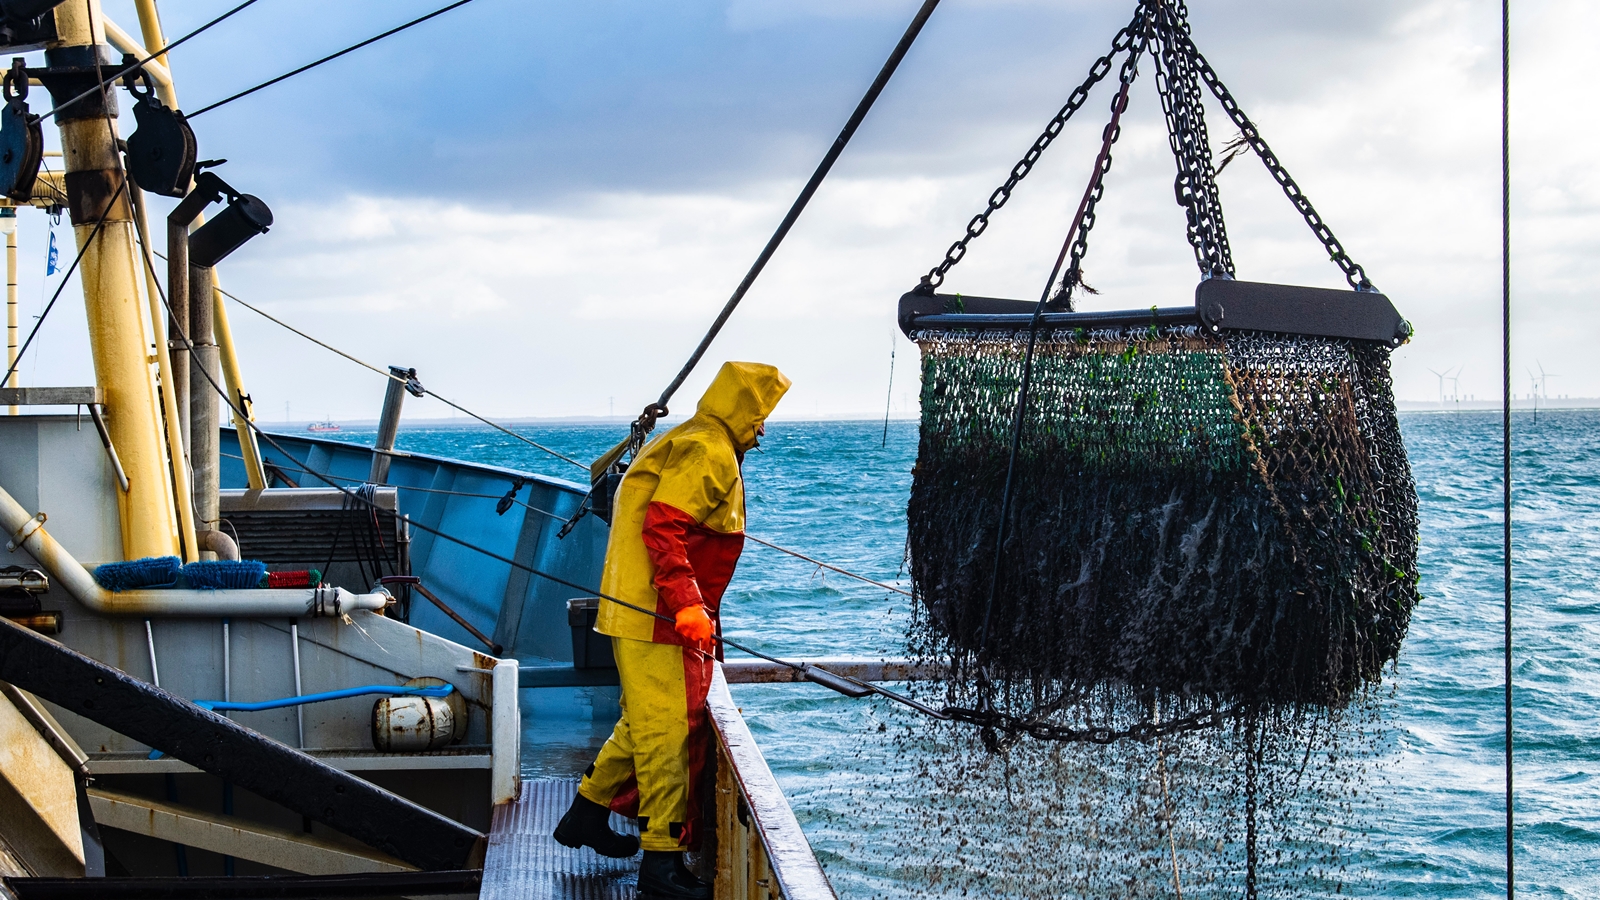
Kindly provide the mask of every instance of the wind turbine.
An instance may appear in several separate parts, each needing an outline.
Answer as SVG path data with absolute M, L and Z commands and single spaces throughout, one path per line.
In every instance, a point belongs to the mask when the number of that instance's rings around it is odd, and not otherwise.
M 1462 367 L 1458 366 L 1454 371 L 1448 369 L 1443 372 L 1435 370 L 1429 369 L 1430 373 L 1435 374 L 1439 380 L 1438 384 L 1439 392 L 1439 403 L 1442 410 L 1446 404 L 1443 386 L 1446 380 L 1451 380 L 1453 385 L 1453 389 L 1452 399 L 1454 395 L 1455 386 L 1458 382 L 1458 377 Z
M 1548 400 L 1547 383 L 1549 378 L 1558 376 L 1545 372 L 1542 367 L 1542 363 L 1535 362 L 1539 372 L 1536 376 L 1531 368 L 1527 370 L 1530 378 L 1534 408 L 1534 422 L 1537 422 L 1537 416 L 1540 399 Z
M 1540 392 L 1544 400 L 1548 401 L 1548 378 L 1559 377 L 1556 373 L 1546 373 L 1542 367 L 1542 363 L 1536 362 L 1539 372 Z

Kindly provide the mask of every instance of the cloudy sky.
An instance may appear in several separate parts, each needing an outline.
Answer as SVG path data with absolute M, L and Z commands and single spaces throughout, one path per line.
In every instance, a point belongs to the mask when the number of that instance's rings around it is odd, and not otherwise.
M 915 11 L 916 0 L 679 0 L 664 2 L 478 0 L 423 26 L 193 121 L 203 158 L 227 157 L 222 176 L 272 205 L 278 224 L 222 265 L 226 288 L 368 361 L 417 366 L 426 385 L 486 414 L 513 416 L 629 415 L 660 392 L 748 267 Z M 1195 39 L 1347 248 L 1417 328 L 1417 339 L 1394 355 L 1400 397 L 1437 398 L 1437 372 L 1456 372 L 1461 396 L 1499 394 L 1498 10 L 1491 0 L 1190 0 Z M 896 411 L 915 405 L 916 349 L 893 330 L 894 303 L 942 254 L 1132 12 L 1132 1 L 945 0 L 839 164 L 679 401 L 686 407 L 722 358 L 772 361 L 796 381 L 780 412 L 795 416 L 883 413 L 894 346 Z M 1600 73 L 1590 36 L 1600 30 L 1600 5 L 1569 0 L 1516 3 L 1514 62 L 1515 392 L 1531 390 L 1527 369 L 1544 367 L 1549 395 L 1599 396 L 1600 178 L 1594 173 L 1599 125 L 1581 95 Z M 1187 304 L 1198 277 L 1171 190 L 1172 164 L 1152 82 L 1137 84 L 1085 266 L 1097 309 Z M 172 54 L 182 107 L 193 109 L 434 8 L 438 0 L 340 3 L 264 0 Z M 1084 185 L 1111 94 L 1103 87 L 948 279 L 948 290 L 1035 299 Z M 262 419 L 375 416 L 384 385 L 374 376 L 237 307 L 232 319 Z M 1245 156 L 1219 177 L 1240 278 L 1340 287 L 1343 279 L 1259 164 Z M 38 361 L 23 367 L 26 383 L 80 383 L 90 378 L 81 304 L 70 294 L 46 326 Z M 25 211 L 22 223 L 24 321 L 44 300 L 45 216 Z M 167 2 L 168 39 L 188 32 L 233 2 Z M 131 1 L 107 0 L 108 15 L 137 33 Z M 1235 132 L 1213 104 L 1210 133 L 1218 146 Z M 410 415 L 443 417 L 449 410 L 431 400 L 411 403 Z

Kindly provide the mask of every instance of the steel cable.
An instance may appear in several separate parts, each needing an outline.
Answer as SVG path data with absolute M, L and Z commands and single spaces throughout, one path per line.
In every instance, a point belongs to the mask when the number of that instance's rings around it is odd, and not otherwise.
M 1505 816 L 1506 895 L 1509 900 L 1515 896 L 1513 675 L 1513 654 L 1512 457 L 1511 329 L 1510 206 L 1510 65 L 1510 1 L 1502 0 L 1501 73 L 1502 305 L 1502 398 L 1503 618 Z
M 685 364 L 657 400 L 641 415 L 639 424 L 649 423 L 648 431 L 658 417 L 666 414 L 669 401 L 693 370 L 789 232 L 875 102 L 938 4 L 939 0 L 925 0 L 843 128 L 771 237 Z
M 289 331 L 348 360 L 372 371 L 387 379 L 405 384 L 406 380 L 335 347 L 281 320 L 224 289 L 216 288 L 218 292 L 231 299 L 253 312 Z M 430 389 L 423 388 L 423 393 L 480 422 L 552 456 L 583 469 L 588 469 L 588 465 L 509 429 L 454 402 L 439 395 Z M 157 253 L 161 258 L 165 259 L 164 255 Z
M 121 196 L 126 189 L 127 183 L 124 178 L 117 190 L 108 201 L 95 226 L 70 265 L 49 302 L 43 310 L 4 376 L 0 376 L 0 385 L 7 383 L 40 330 L 84 256 L 88 248 L 99 235 L 112 207 Z
M 899 587 L 872 579 L 797 551 L 746 533 L 745 538 L 757 544 L 867 584 L 909 597 L 914 596 L 911 592 Z M 477 499 L 502 500 L 504 495 L 398 485 L 394 486 L 400 490 Z M 537 507 L 519 499 L 512 499 L 514 504 L 555 521 L 566 522 L 568 517 Z M 293 470 L 303 474 L 318 475 L 304 463 L 290 456 L 295 465 Z M 319 476 L 357 484 L 365 483 L 360 479 L 330 474 Z M 222 456 L 243 461 L 243 455 L 223 453 Z M 275 467 L 279 467 L 279 463 L 271 463 Z
M 160 49 L 134 64 L 125 67 L 108 78 L 102 78 L 97 85 L 88 89 L 42 114 L 39 118 L 46 118 L 113 84 L 125 75 L 140 69 L 147 63 L 166 54 L 172 50 L 257 2 L 257 0 L 246 0 L 237 6 Z M 99 69 L 98 56 L 95 68 Z
M 186 117 L 191 120 L 204 113 L 218 108 L 295 76 L 431 19 L 473 1 L 471 0 L 458 0 L 439 9 L 317 60 L 201 108 Z

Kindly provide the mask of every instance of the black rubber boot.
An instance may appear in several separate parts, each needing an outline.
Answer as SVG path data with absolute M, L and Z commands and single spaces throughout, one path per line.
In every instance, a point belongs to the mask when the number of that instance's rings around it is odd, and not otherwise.
M 701 881 L 690 872 L 684 862 L 682 853 L 675 851 L 653 851 L 645 850 L 638 878 L 638 900 L 712 900 L 712 884 Z
M 637 837 L 615 833 L 609 826 L 610 809 L 592 801 L 578 794 L 552 834 L 558 843 L 571 848 L 588 846 L 603 856 L 611 858 L 629 858 L 639 851 L 639 842 Z

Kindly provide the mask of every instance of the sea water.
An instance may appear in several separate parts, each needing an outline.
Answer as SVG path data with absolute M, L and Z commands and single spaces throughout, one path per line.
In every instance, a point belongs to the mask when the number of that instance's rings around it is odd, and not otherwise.
M 1421 601 L 1399 661 L 1374 699 L 1377 737 L 1365 745 L 1364 837 L 1349 848 L 1343 896 L 1495 897 L 1504 895 L 1504 738 L 1499 417 L 1484 413 L 1403 414 L 1402 423 L 1421 501 Z M 1528 897 L 1600 897 L 1600 412 L 1562 411 L 1516 414 L 1515 493 L 1517 864 L 1519 894 Z M 961 831 L 927 831 L 927 798 L 905 774 L 919 744 L 896 738 L 922 726 L 912 715 L 880 700 L 849 700 L 811 685 L 735 686 L 734 695 L 836 888 L 846 898 L 902 895 L 925 879 L 928 863 L 954 851 Z M 745 459 L 749 533 L 883 582 L 906 587 L 904 510 L 918 438 L 914 422 L 827 422 L 773 422 L 761 448 Z M 767 652 L 792 657 L 901 655 L 910 608 L 907 597 L 850 579 L 750 543 L 723 606 L 728 634 Z M 487 428 L 405 429 L 398 444 L 405 449 L 581 479 L 583 471 Z M 621 436 L 623 425 L 530 425 L 525 434 L 577 459 L 592 459 Z M 565 734 L 570 751 L 539 762 L 533 775 L 575 765 L 604 738 L 609 722 Z M 1274 893 L 1321 893 L 1289 885 Z

